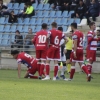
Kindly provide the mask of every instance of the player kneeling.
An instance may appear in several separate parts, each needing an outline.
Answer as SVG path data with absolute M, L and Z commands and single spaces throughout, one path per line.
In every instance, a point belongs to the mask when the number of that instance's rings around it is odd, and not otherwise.
M 37 60 L 30 55 L 24 52 L 19 53 L 19 51 L 15 50 L 13 51 L 11 51 L 11 56 L 12 54 L 13 58 L 17 60 L 18 66 L 18 76 L 20 79 L 21 73 L 21 64 L 25 64 L 23 65 L 27 66 L 28 69 L 26 74 L 25 74 L 24 78 L 27 78 L 38 79 L 38 76 L 34 76 L 34 75 L 38 70 L 38 74 L 39 72 L 37 65 Z

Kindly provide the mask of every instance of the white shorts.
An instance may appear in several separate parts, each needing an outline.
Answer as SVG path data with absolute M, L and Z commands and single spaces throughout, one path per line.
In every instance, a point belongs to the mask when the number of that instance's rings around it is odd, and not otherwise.
M 60 52 L 60 59 L 57 61 L 61 61 L 65 62 L 66 60 L 65 53 L 62 57 Z

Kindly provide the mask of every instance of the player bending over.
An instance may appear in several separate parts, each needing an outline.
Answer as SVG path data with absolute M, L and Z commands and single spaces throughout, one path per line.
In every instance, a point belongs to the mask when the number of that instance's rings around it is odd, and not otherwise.
M 86 81 L 90 81 L 91 79 L 91 75 L 88 70 L 85 64 L 83 64 L 83 33 L 81 31 L 77 30 L 77 24 L 76 23 L 72 23 L 71 26 L 71 28 L 73 32 L 72 38 L 73 40 L 73 44 L 74 46 L 72 51 L 70 61 L 71 59 L 71 67 L 70 78 L 67 80 L 71 81 L 73 78 L 75 71 L 75 66 L 76 62 L 78 62 L 82 69 L 87 75 L 87 79 L 89 79 Z
M 28 69 L 24 77 L 25 78 L 39 79 L 38 78 L 38 76 L 34 76 L 34 75 L 37 71 L 40 72 L 38 71 L 37 60 L 30 55 L 24 52 L 19 53 L 19 51 L 15 50 L 13 51 L 11 51 L 11 56 L 12 54 L 13 58 L 17 60 L 18 66 L 18 76 L 20 79 L 21 73 L 21 64 L 25 64 L 23 65 L 27 66 Z

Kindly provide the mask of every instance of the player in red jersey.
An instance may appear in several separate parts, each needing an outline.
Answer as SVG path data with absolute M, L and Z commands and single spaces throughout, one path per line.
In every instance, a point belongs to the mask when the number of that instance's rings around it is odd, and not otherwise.
M 88 65 L 87 63 L 88 70 L 91 74 L 92 71 L 92 65 L 95 60 L 96 62 L 96 55 L 97 45 L 97 41 L 100 41 L 100 38 L 97 38 L 97 33 L 95 31 L 96 27 L 94 22 L 92 22 L 89 24 L 90 30 L 87 35 L 88 44 L 87 47 L 87 52 L 86 50 Z
M 48 34 L 51 32 L 47 31 L 47 24 L 43 23 L 42 26 L 42 30 L 40 30 L 40 31 L 36 33 L 36 35 L 33 40 L 34 45 L 35 43 L 36 53 L 36 58 L 38 61 L 38 65 L 40 69 L 40 78 L 43 78 L 41 77 L 43 73 L 45 76 L 44 69 L 46 62 L 46 58 L 48 46 Z
M 71 30 L 72 28 L 73 33 L 72 37 L 74 46 L 72 51 L 70 61 L 71 59 L 71 67 L 70 78 L 68 79 L 69 81 L 72 80 L 75 72 L 75 66 L 76 62 L 78 62 L 82 69 L 87 75 L 88 76 L 88 80 L 89 80 L 91 76 L 89 72 L 88 71 L 87 67 L 86 67 L 84 63 L 83 65 L 83 33 L 81 31 L 77 30 L 77 24 L 76 23 L 72 23 L 71 26 Z
M 39 72 L 37 64 L 37 60 L 30 55 L 24 52 L 19 53 L 19 51 L 15 50 L 13 51 L 11 51 L 11 56 L 12 54 L 13 58 L 17 60 L 18 66 L 18 76 L 20 79 L 21 73 L 21 64 L 25 64 L 23 65 L 27 66 L 28 69 L 24 77 L 25 78 L 29 78 L 38 79 L 38 76 L 34 76 L 34 74 L 38 71 Z
M 57 23 L 54 22 L 50 25 L 52 25 L 52 30 L 50 30 L 51 34 L 50 32 L 50 44 L 49 48 L 47 52 L 47 56 L 46 69 L 46 74 L 47 74 L 45 78 L 41 80 L 49 80 L 50 78 L 49 74 L 50 70 L 50 61 L 53 60 L 54 60 L 54 65 L 55 63 L 54 70 L 54 76 L 53 80 L 56 80 L 56 76 L 58 72 L 58 61 L 60 58 L 60 45 L 59 45 L 61 40 L 64 36 L 64 34 L 60 31 L 56 29 L 57 27 Z

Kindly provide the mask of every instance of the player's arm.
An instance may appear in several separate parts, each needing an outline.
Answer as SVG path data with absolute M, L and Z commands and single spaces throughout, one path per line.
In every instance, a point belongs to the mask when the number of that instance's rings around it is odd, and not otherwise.
M 20 78 L 21 74 L 21 63 L 18 63 L 18 78 Z

